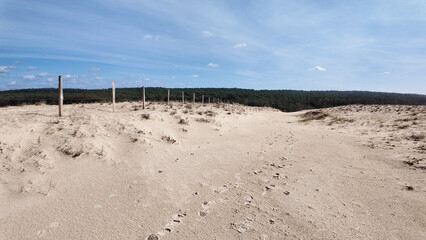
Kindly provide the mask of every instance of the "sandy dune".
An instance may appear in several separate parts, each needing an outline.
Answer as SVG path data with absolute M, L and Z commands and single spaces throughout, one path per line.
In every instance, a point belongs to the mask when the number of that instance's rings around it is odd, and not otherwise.
M 29 106 L 0 108 L 0 239 L 285 239 L 426 239 L 426 106 L 366 106 L 358 105 L 294 113 L 283 113 L 272 109 L 247 107 L 238 105 L 183 105 L 176 103 L 171 107 L 157 103 L 149 104 L 144 111 L 139 103 L 118 103 L 114 114 L 110 104 L 64 105 L 65 117 L 57 118 L 57 106 Z

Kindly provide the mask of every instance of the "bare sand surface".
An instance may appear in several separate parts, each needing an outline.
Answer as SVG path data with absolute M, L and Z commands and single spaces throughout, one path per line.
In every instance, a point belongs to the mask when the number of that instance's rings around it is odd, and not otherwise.
M 268 108 L 258 108 L 235 105 L 184 105 L 173 103 L 172 107 L 157 103 L 147 104 L 146 110 L 138 103 L 118 103 L 114 114 L 110 104 L 81 104 L 64 106 L 64 118 L 57 117 L 58 107 L 43 105 L 0 108 L 0 239 L 302 239 L 426 239 L 426 132 L 426 106 L 370 106 L 356 105 L 293 113 L 284 113 Z

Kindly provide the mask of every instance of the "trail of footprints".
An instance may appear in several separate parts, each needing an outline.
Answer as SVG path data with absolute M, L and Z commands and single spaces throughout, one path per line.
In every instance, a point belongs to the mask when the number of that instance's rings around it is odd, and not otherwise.
M 272 162 L 264 160 L 264 156 L 260 155 L 259 160 L 263 160 L 265 165 L 263 168 L 266 171 L 256 170 L 248 173 L 253 173 L 255 176 L 262 177 L 266 174 L 270 174 L 272 172 L 271 178 L 264 179 L 263 182 L 269 183 L 263 188 L 262 196 L 266 196 L 268 192 L 269 192 L 276 188 L 277 184 L 287 185 L 281 181 L 289 178 L 281 172 L 292 165 L 286 157 L 282 157 Z M 213 190 L 213 192 L 219 196 L 213 200 L 203 202 L 197 217 L 206 217 L 215 205 L 221 203 L 225 202 L 229 199 L 226 197 L 220 197 L 222 194 L 228 192 L 229 189 L 238 189 L 242 183 L 241 174 L 236 172 L 235 178 L 236 182 L 224 185 Z M 156 240 L 170 233 L 180 224 L 186 216 L 186 213 L 172 215 L 171 221 L 155 234 L 150 235 L 145 239 L 150 240 Z M 244 233 L 251 228 L 254 221 L 246 217 L 245 219 L 239 222 L 230 224 L 232 229 L 234 229 L 240 233 Z M 246 194 L 244 198 L 244 204 L 247 205 L 255 206 L 254 201 L 254 197 Z M 290 136 L 285 141 L 290 144 L 286 146 L 292 151 L 293 136 L 290 132 Z M 283 135 L 279 133 L 275 133 L 274 141 L 272 143 L 268 143 L 271 147 L 278 142 L 279 137 Z M 260 154 L 266 152 L 264 146 L 261 146 L 261 150 Z M 289 195 L 290 191 L 283 191 L 283 195 Z

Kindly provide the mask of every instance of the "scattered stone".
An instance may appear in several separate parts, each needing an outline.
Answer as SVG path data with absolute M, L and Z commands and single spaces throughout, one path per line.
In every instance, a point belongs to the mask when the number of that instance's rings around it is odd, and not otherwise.
M 270 225 L 271 224 L 274 224 L 275 223 L 273 219 L 269 220 Z
M 414 187 L 412 186 L 406 186 L 405 185 L 404 190 L 413 191 L 414 189 Z
M 285 191 L 284 193 L 285 195 L 289 195 L 291 193 L 289 191 Z

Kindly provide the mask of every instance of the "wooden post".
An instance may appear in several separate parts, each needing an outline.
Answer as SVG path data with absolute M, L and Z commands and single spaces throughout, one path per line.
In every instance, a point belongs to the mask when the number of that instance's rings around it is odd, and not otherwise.
M 210 104 L 210 96 L 208 99 L 208 103 Z
M 59 79 L 58 96 L 59 113 L 60 118 L 63 114 L 63 84 L 62 77 L 60 74 Z
M 170 105 L 170 89 L 168 89 L 168 97 L 167 104 Z
M 113 108 L 113 112 L 115 112 L 115 81 L 112 81 L 112 100 Z
M 143 109 L 145 109 L 145 88 L 143 85 L 142 90 L 143 97 L 142 95 L 142 101 Z
M 184 91 L 182 91 L 182 102 L 184 105 Z
M 195 103 L 195 93 L 193 93 L 193 106 Z
M 202 103 L 204 106 L 204 95 L 202 95 Z

